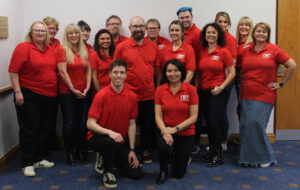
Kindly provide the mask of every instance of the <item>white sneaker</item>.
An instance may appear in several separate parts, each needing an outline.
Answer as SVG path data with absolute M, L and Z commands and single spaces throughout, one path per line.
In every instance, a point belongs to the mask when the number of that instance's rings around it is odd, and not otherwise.
M 272 165 L 269 163 L 265 163 L 267 164 L 260 164 L 259 166 L 262 168 L 266 168 Z
M 54 166 L 55 165 L 54 162 L 50 162 L 46 160 L 42 160 L 42 161 L 35 163 L 34 162 L 34 167 L 37 168 L 49 168 Z
M 34 166 L 28 166 L 22 169 L 23 171 L 24 176 L 32 177 L 36 175 L 34 170 Z
M 103 159 L 102 155 L 98 152 L 96 152 L 96 158 L 95 167 L 94 167 L 97 173 L 102 174 L 103 172 Z
M 227 145 L 226 143 L 222 143 L 222 149 L 223 151 L 227 151 L 228 150 Z
M 208 146 L 207 145 L 206 150 L 209 151 L 210 147 Z

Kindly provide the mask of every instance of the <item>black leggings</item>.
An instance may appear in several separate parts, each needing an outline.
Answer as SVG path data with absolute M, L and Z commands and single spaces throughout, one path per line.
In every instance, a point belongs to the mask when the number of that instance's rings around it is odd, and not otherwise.
M 126 176 L 130 178 L 137 179 L 141 178 L 143 177 L 143 173 L 141 169 L 141 167 L 135 168 L 131 168 L 128 161 L 129 148 L 126 144 L 118 143 L 116 142 L 108 136 L 106 135 L 101 135 L 95 134 L 92 138 L 88 140 L 88 146 L 90 146 L 93 150 L 97 152 L 101 152 L 103 158 L 103 162 L 104 172 L 111 172 L 114 166 L 118 169 Z
M 174 142 L 172 146 L 170 146 L 166 143 L 161 134 L 159 129 L 157 129 L 156 132 L 156 141 L 158 153 L 159 162 L 161 171 L 166 171 L 168 166 L 168 162 L 170 161 L 170 154 L 173 149 L 172 172 L 172 176 L 177 178 L 181 178 L 185 175 L 188 162 L 189 158 L 191 154 L 194 137 L 194 135 L 190 136 L 181 136 L 173 135 Z
M 198 91 L 199 95 L 199 115 L 203 114 L 205 119 L 208 131 L 209 144 L 211 148 L 218 149 L 216 150 L 222 151 L 222 145 L 221 147 L 222 139 L 222 132 L 220 124 L 220 120 L 224 111 L 225 107 L 226 99 L 226 89 L 224 89 L 221 93 L 216 96 L 212 95 L 210 90 L 200 90 Z

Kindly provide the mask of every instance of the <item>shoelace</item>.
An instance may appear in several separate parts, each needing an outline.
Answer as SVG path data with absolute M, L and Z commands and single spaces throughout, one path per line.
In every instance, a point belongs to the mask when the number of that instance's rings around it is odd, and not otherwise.
M 108 172 L 107 171 L 107 176 L 109 181 L 116 181 L 116 179 L 114 175 Z

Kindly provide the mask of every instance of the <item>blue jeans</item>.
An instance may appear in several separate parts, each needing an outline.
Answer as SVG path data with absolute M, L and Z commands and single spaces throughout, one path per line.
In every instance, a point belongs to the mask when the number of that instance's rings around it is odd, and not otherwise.
M 273 104 L 271 104 L 264 102 L 252 100 L 248 100 L 242 99 L 241 109 L 240 130 L 240 150 L 239 163 L 252 164 L 257 164 L 276 163 L 275 156 L 271 145 L 266 134 L 266 130 L 270 115 L 273 108 Z
M 79 149 L 84 149 L 86 146 L 86 134 L 87 130 L 86 125 L 87 117 L 88 99 L 86 98 L 78 99 L 75 95 L 71 94 L 60 94 L 60 104 L 62 113 L 63 121 L 63 134 L 65 149 L 70 152 L 73 148 Z

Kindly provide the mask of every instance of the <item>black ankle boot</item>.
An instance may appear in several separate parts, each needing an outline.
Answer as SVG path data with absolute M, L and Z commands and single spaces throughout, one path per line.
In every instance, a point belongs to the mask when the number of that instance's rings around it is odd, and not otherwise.
M 75 164 L 73 153 L 72 151 L 67 151 L 67 164 L 71 166 L 74 166 Z
M 159 175 L 156 180 L 156 184 L 160 185 L 164 183 L 167 179 L 168 175 L 168 171 L 166 170 L 161 170 L 159 174 Z

